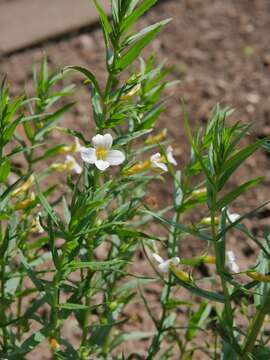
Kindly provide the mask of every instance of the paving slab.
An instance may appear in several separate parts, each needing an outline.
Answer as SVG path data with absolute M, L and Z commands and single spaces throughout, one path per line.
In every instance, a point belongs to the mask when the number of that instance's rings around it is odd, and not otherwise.
M 2 55 L 13 52 L 38 43 L 44 40 L 59 36 L 85 26 L 92 25 L 98 21 L 98 16 L 93 3 L 89 0 L 18 0 L 6 1 L 0 0 L 0 55 Z M 109 0 L 101 0 L 100 2 L 104 7 L 107 13 L 109 13 Z

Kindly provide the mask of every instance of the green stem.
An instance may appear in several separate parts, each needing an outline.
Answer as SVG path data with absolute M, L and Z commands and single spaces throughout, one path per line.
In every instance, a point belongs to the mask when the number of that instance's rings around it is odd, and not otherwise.
M 157 334 L 153 339 L 152 343 L 150 347 L 148 355 L 146 359 L 147 360 L 152 360 L 154 357 L 158 352 L 160 348 L 160 343 L 165 321 L 167 316 L 167 311 L 166 304 L 169 299 L 171 293 L 171 289 L 173 284 L 173 277 L 170 273 L 169 277 L 168 282 L 165 288 L 165 294 L 164 299 L 162 302 L 162 306 L 163 306 L 161 318 L 159 322 L 158 323 Z M 178 229 L 174 228 L 174 230 L 169 242 L 169 246 L 168 253 L 169 257 L 173 257 L 176 256 L 177 248 L 176 244 L 179 231 Z M 180 212 L 177 212 L 174 219 L 174 222 L 178 223 L 180 219 Z
M 4 305 L 5 293 L 5 266 L 4 261 L 1 266 L 1 299 Z M 2 328 L 3 338 L 3 350 L 5 351 L 7 348 L 7 330 L 5 326 Z M 6 319 L 5 314 L 3 314 L 4 320 Z
M 265 316 L 269 313 L 270 309 L 270 291 L 269 291 L 266 297 L 262 306 L 258 309 L 254 318 L 252 322 L 251 323 L 248 333 L 244 347 L 243 354 L 243 359 L 245 359 L 249 353 L 253 350 L 257 338 L 264 323 Z
M 217 272 L 221 280 L 221 283 L 225 299 L 225 314 L 226 322 L 228 326 L 229 329 L 232 330 L 233 322 L 233 314 L 230 301 L 230 296 L 226 281 L 223 274 L 223 267 L 221 263 L 220 262 L 220 257 L 221 259 L 219 245 L 217 241 L 216 226 L 215 220 L 216 216 L 215 211 L 211 211 L 211 228 L 212 238 L 214 243 L 214 247 L 216 260 L 216 266 Z M 231 330 L 231 334 L 233 337 L 233 334 Z

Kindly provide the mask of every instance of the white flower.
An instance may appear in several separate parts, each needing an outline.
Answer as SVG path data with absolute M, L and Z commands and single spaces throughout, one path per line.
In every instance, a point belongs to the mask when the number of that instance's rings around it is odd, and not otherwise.
M 228 217 L 230 222 L 233 223 L 237 221 L 241 216 L 240 215 L 236 213 L 232 213 L 232 214 L 228 212 L 227 211 L 227 215 Z
M 68 169 L 73 171 L 77 174 L 81 174 L 82 170 L 82 168 L 77 162 L 73 156 L 69 155 L 66 156 L 65 165 L 66 165 Z
M 235 255 L 233 251 L 229 250 L 230 251 L 226 251 L 226 265 L 231 271 L 235 273 L 239 273 L 240 271 L 240 269 L 237 263 L 236 264 L 236 259 Z
M 160 153 L 156 153 L 150 157 L 150 161 L 151 161 L 153 167 L 156 167 L 161 169 L 166 172 L 168 169 L 167 165 L 165 163 L 166 159 Z M 176 166 L 178 164 L 173 156 L 173 148 L 170 146 L 167 148 L 166 155 L 168 162 Z
M 151 163 L 153 167 L 159 168 L 164 171 L 168 171 L 168 167 L 167 166 L 163 161 L 162 157 L 160 153 L 155 153 L 157 154 L 152 155 L 150 158 Z
M 82 159 L 86 162 L 90 164 L 94 164 L 98 169 L 102 171 L 106 170 L 110 166 L 115 165 L 119 165 L 125 161 L 125 155 L 121 151 L 117 150 L 110 150 L 112 145 L 113 140 L 111 135 L 109 134 L 102 135 L 98 134 L 92 138 L 92 142 L 94 147 L 92 148 L 81 147 L 80 151 Z
M 233 223 L 237 221 L 241 216 L 240 214 L 236 213 L 230 213 L 228 209 L 227 211 L 226 208 L 222 208 L 222 211 L 226 210 L 226 214 L 230 222 Z
M 177 166 L 177 162 L 174 157 L 173 154 L 173 148 L 170 146 L 168 146 L 166 153 L 167 158 L 169 163 L 173 164 L 173 165 Z
M 175 266 L 179 264 L 180 262 L 180 261 L 179 257 L 174 257 L 170 259 L 166 260 L 165 260 L 159 255 L 155 253 L 153 253 L 152 256 L 159 264 L 158 267 L 160 271 L 164 273 L 168 273 L 170 265 L 175 265 Z

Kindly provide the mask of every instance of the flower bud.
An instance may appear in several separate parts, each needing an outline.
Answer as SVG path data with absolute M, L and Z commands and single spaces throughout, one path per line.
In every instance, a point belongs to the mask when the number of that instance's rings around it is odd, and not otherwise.
M 148 160 L 146 160 L 146 161 L 138 163 L 129 168 L 130 169 L 124 170 L 124 175 L 128 176 L 133 175 L 149 170 L 151 167 L 151 162 Z
M 192 278 L 189 274 L 177 268 L 173 265 L 171 263 L 170 268 L 170 269 L 178 279 L 182 281 L 187 283 L 191 282 Z
M 166 128 L 164 129 L 156 135 L 152 136 L 150 136 L 145 140 L 145 144 L 148 145 L 157 144 L 161 142 L 166 139 L 167 134 L 167 130 Z
M 16 197 L 24 193 L 33 185 L 34 181 L 34 175 L 32 174 L 27 180 L 26 182 L 25 182 L 19 187 L 11 193 L 12 198 L 13 197 Z
M 261 273 L 257 272 L 253 270 L 248 270 L 246 273 L 246 275 L 255 280 L 262 282 L 270 282 L 270 275 L 265 275 Z
M 56 339 L 54 338 L 50 338 L 49 342 L 52 350 L 55 351 L 60 349 L 60 345 Z
M 18 210 L 24 209 L 33 204 L 34 203 L 36 198 L 34 192 L 31 192 L 30 197 L 26 198 L 26 199 L 16 203 L 15 205 L 15 209 Z

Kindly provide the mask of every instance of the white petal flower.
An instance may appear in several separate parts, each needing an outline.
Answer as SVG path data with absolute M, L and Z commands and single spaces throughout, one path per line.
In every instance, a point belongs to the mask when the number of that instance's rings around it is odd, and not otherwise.
M 179 264 L 180 262 L 180 261 L 179 257 L 174 257 L 170 259 L 166 260 L 165 260 L 159 255 L 155 253 L 153 253 L 152 256 L 159 264 L 158 265 L 159 270 L 164 273 L 168 273 L 170 266 L 171 265 L 175 265 L 175 266 Z
M 174 157 L 173 154 L 173 148 L 170 146 L 168 146 L 166 153 L 167 158 L 169 163 L 173 164 L 173 165 L 177 166 L 177 162 Z
M 156 153 L 150 157 L 150 161 L 151 161 L 153 167 L 159 168 L 166 172 L 168 169 L 167 165 L 165 164 L 166 160 L 164 156 L 163 157 L 160 153 Z M 173 155 L 173 149 L 170 145 L 167 149 L 166 154 L 167 161 L 172 164 L 176 166 L 177 164 L 177 163 Z
M 168 168 L 167 166 L 163 161 L 162 157 L 160 153 L 157 153 L 155 154 L 150 157 L 150 161 L 151 161 L 153 167 L 159 168 L 166 172 L 167 170 L 168 172 Z
M 230 251 L 226 251 L 226 265 L 231 271 L 235 273 L 239 273 L 240 271 L 240 269 L 237 263 L 236 264 L 236 259 L 235 255 L 233 251 L 229 250 Z
M 81 147 L 80 151 L 82 159 L 86 162 L 90 164 L 94 164 L 98 169 L 102 171 L 106 170 L 110 166 L 119 165 L 124 162 L 125 158 L 124 153 L 118 150 L 110 150 L 113 142 L 113 137 L 109 134 L 102 135 L 98 134 L 93 137 L 92 141 L 94 148 Z
M 222 208 L 222 211 L 226 210 L 226 214 L 230 222 L 233 223 L 237 221 L 241 216 L 240 214 L 236 213 L 230 213 L 229 210 L 224 209 L 226 208 Z
M 241 216 L 240 215 L 236 213 L 232 213 L 232 214 L 228 212 L 227 214 L 230 222 L 233 223 L 237 221 Z
M 77 162 L 73 156 L 69 155 L 68 156 L 67 154 L 65 163 L 69 169 L 73 171 L 77 174 L 80 174 L 82 172 L 82 168 Z

